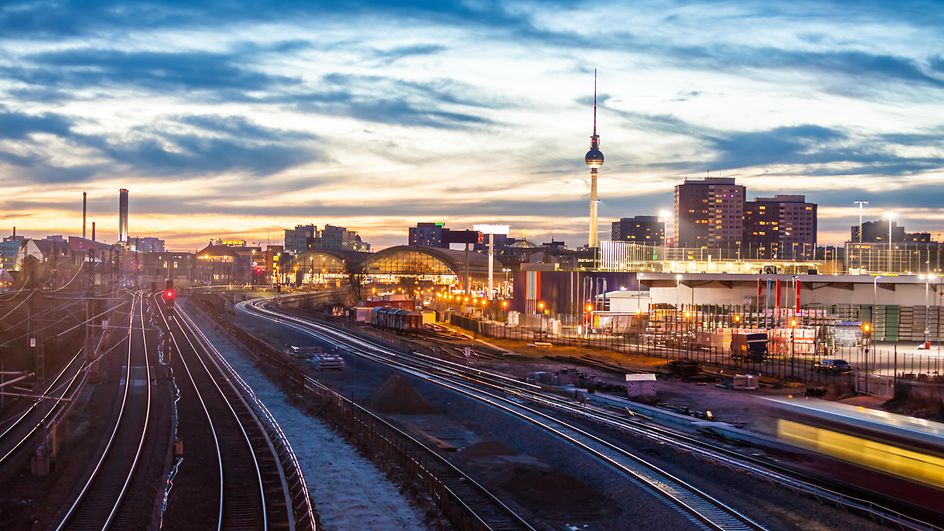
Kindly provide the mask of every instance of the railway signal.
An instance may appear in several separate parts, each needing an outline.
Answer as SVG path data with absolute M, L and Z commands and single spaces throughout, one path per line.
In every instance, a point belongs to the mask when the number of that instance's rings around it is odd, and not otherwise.
M 174 305 L 175 298 L 176 296 L 174 288 L 169 288 L 164 291 L 162 296 L 166 306 L 171 309 Z

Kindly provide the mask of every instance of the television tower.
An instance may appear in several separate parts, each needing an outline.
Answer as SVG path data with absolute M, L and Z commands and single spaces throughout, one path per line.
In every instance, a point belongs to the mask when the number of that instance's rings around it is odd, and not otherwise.
M 585 156 L 585 164 L 590 168 L 591 174 L 590 209 L 590 216 L 589 237 L 588 248 L 599 248 L 598 227 L 598 204 L 599 202 L 597 188 L 598 169 L 604 164 L 604 157 L 602 153 L 599 149 L 599 137 L 596 126 L 597 102 L 597 72 L 594 68 L 594 96 L 593 119 L 593 133 L 591 137 L 591 145 L 590 149 Z

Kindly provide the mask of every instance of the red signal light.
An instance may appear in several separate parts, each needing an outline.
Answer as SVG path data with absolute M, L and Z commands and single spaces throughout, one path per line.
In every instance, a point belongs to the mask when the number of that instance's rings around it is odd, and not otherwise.
M 165 291 L 163 296 L 165 300 L 173 300 L 175 296 L 175 294 L 174 290 L 170 289 L 169 289 Z

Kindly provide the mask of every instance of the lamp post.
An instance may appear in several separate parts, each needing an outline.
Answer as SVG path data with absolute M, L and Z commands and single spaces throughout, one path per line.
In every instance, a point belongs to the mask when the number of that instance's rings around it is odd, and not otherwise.
M 680 282 L 682 278 L 682 274 L 676 274 L 675 278 L 677 283 L 676 298 L 676 320 L 675 318 L 676 325 L 676 329 L 678 329 L 678 318 L 680 314 L 680 309 L 679 305 L 680 305 L 679 299 L 680 287 Z
M 665 273 L 665 262 L 667 258 L 666 254 L 666 249 L 668 245 L 669 238 L 668 225 L 668 220 L 672 217 L 673 213 L 668 210 L 660 210 L 658 214 L 660 220 L 663 224 L 663 237 L 660 245 L 661 249 L 660 266 L 661 271 Z
M 893 221 L 897 218 L 897 214 L 893 212 L 885 212 L 882 217 L 888 221 L 888 259 L 887 272 L 893 272 L 892 265 L 893 260 L 892 256 L 893 254 L 892 247 L 892 235 Z
M 790 320 L 791 334 L 791 378 L 796 378 L 795 369 L 795 363 L 796 359 L 795 352 L 795 333 L 797 324 L 797 320 L 794 318 Z
M 925 275 L 923 274 L 918 277 L 925 282 L 925 303 L 926 309 L 925 317 L 924 338 L 925 348 L 928 348 L 929 336 L 929 315 L 930 311 L 929 298 L 929 286 L 930 282 L 936 279 L 936 275 L 930 274 Z

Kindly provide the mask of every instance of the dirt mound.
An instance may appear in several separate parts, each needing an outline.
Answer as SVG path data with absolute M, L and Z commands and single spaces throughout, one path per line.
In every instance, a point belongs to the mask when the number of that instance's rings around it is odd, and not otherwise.
M 467 447 L 462 451 L 462 455 L 471 458 L 484 458 L 515 455 L 518 454 L 514 450 L 499 442 L 495 441 L 483 441 Z
M 594 490 L 575 477 L 554 471 L 519 466 L 514 469 L 512 477 L 500 484 L 501 488 L 509 493 L 529 510 L 549 516 L 565 516 L 575 518 L 600 517 L 614 512 L 615 506 L 602 494 Z
M 365 401 L 365 405 L 369 408 L 382 413 L 416 415 L 437 413 L 436 409 L 400 375 L 393 374 Z

